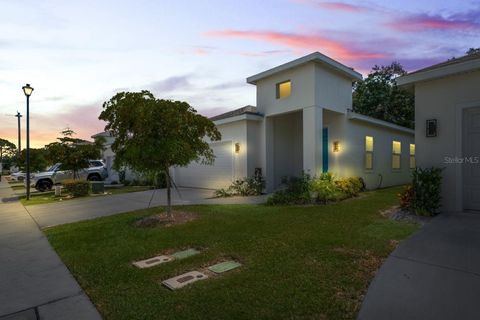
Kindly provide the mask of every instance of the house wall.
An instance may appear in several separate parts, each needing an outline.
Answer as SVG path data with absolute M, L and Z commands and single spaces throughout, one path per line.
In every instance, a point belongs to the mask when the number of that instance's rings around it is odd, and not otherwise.
M 306 107 L 315 105 L 315 64 L 312 62 L 301 66 L 278 73 L 262 80 L 258 81 L 256 85 L 257 89 L 257 111 L 267 116 L 300 110 Z M 290 79 L 292 88 L 291 95 L 285 98 L 279 99 L 276 98 L 276 84 Z
M 334 111 L 345 113 L 352 105 L 352 80 L 348 78 L 336 71 L 327 67 L 317 64 L 315 67 L 315 105 Z
M 235 179 L 243 178 L 248 175 L 248 160 L 247 155 L 253 152 L 249 152 L 247 144 L 247 120 L 242 120 L 219 125 L 217 125 L 217 129 L 218 129 L 222 136 L 221 141 L 232 141 L 234 147 L 235 143 L 240 143 L 240 152 L 236 153 L 232 150 L 234 160 L 234 164 L 233 166 L 234 170 L 233 174 Z M 250 147 L 254 148 L 253 146 Z
M 462 109 L 466 107 L 480 106 L 480 91 L 478 87 L 480 80 L 480 71 L 468 73 L 435 80 L 417 83 L 415 87 L 415 119 L 416 127 L 415 131 L 417 150 L 417 167 L 444 167 L 442 186 L 442 211 L 462 211 L 462 173 L 460 164 L 447 164 L 444 157 L 462 157 L 461 145 Z M 437 119 L 438 126 L 437 137 L 426 138 L 426 123 L 427 119 Z
M 368 189 L 406 184 L 411 182 L 410 155 L 410 144 L 414 144 L 414 135 L 385 127 L 372 124 L 362 121 L 349 119 L 345 116 L 344 133 L 345 140 L 340 142 L 340 152 L 330 154 L 334 162 L 336 157 L 339 157 L 339 165 L 332 172 L 341 177 L 358 176 L 363 178 Z M 373 170 L 365 170 L 365 136 L 372 136 L 374 140 L 373 163 Z M 397 141 L 401 142 L 401 164 L 400 169 L 392 169 L 392 141 Z

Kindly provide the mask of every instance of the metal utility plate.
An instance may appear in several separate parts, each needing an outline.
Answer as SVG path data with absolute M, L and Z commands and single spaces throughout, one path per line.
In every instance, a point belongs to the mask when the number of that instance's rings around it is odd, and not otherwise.
M 172 290 L 180 289 L 181 288 L 194 282 L 207 279 L 209 277 L 205 274 L 197 271 L 192 271 L 163 281 L 162 284 L 168 288 Z
M 174 259 L 170 256 L 162 255 L 158 256 L 156 256 L 151 258 L 139 261 L 133 262 L 133 265 L 139 268 L 147 268 L 155 266 L 164 263 L 172 261 Z
M 208 267 L 208 271 L 209 270 L 215 273 L 223 273 L 232 270 L 241 266 L 242 265 L 238 262 L 234 261 L 228 261 L 220 263 Z
M 198 250 L 194 249 L 187 249 L 187 250 L 176 252 L 171 255 L 173 258 L 178 259 L 184 259 L 189 257 L 200 253 Z

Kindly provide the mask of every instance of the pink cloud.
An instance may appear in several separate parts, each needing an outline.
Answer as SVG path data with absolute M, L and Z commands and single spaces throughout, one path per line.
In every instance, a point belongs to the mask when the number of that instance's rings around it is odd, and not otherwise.
M 351 61 L 356 60 L 380 58 L 386 57 L 381 53 L 360 49 L 356 49 L 339 41 L 333 40 L 319 35 L 307 34 L 304 35 L 300 34 L 285 33 L 272 31 L 250 31 L 228 30 L 221 31 L 216 31 L 208 32 L 207 35 L 213 37 L 236 38 L 250 39 L 260 41 L 282 45 L 299 51 L 314 51 L 319 50 L 337 59 L 347 60 Z
M 341 2 L 320 2 L 316 4 L 323 8 L 335 11 L 341 11 L 345 12 L 354 13 L 362 12 L 367 10 L 368 9 L 362 6 L 354 5 Z
M 408 16 L 398 19 L 395 21 L 387 23 L 388 26 L 396 30 L 401 31 L 405 31 L 410 32 L 414 31 L 437 30 L 467 31 L 471 30 L 475 30 L 480 28 L 480 24 L 474 21 L 460 19 L 450 18 L 446 18 L 439 15 L 431 15 L 424 14 L 420 15 L 416 15 Z

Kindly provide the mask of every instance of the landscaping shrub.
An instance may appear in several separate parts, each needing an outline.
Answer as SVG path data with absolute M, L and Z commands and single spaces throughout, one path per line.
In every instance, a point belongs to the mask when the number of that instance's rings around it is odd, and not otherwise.
M 225 189 L 219 189 L 215 191 L 215 197 L 228 197 L 237 195 L 242 196 L 250 196 L 261 195 L 265 186 L 265 182 L 262 176 L 257 176 L 253 177 L 249 177 L 241 179 L 235 180 L 232 185 Z
M 296 177 L 284 178 L 283 182 L 286 188 L 275 193 L 267 199 L 267 204 L 271 205 L 290 204 L 305 204 L 315 202 L 324 204 L 333 201 L 337 201 L 356 196 L 361 192 L 365 190 L 365 185 L 363 179 L 358 177 L 354 177 L 337 179 L 330 173 L 323 173 L 318 177 L 312 178 L 304 173 L 302 177 Z
M 437 214 L 440 207 L 441 195 L 440 196 L 441 188 L 441 179 L 442 181 L 441 173 L 443 169 L 431 167 L 433 168 L 416 168 L 412 174 L 412 185 L 406 187 L 404 191 L 399 194 L 400 204 L 400 208 L 410 210 L 421 216 L 431 216 Z
M 90 183 L 88 181 L 80 180 L 68 180 L 63 183 L 66 191 L 75 197 L 79 197 L 86 196 L 89 194 L 90 187 Z
M 362 178 L 358 177 L 350 177 L 346 178 L 342 178 L 335 181 L 335 184 L 339 191 L 340 191 L 349 197 L 353 197 L 358 195 L 360 192 L 365 190 L 365 184 Z
M 309 175 L 304 173 L 301 177 L 286 177 L 282 178 L 282 182 L 285 186 L 285 189 L 276 192 L 271 196 L 267 200 L 267 204 L 270 205 L 295 204 L 306 204 L 311 202 L 310 187 L 310 183 L 311 179 Z

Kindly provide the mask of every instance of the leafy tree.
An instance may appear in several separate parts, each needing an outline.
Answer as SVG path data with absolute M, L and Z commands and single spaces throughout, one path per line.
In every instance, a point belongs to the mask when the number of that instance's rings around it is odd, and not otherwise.
M 100 157 L 103 147 L 104 139 L 98 138 L 93 143 L 82 139 L 75 138 L 72 136 L 76 133 L 70 129 L 66 129 L 61 132 L 62 136 L 57 138 L 58 142 L 54 142 L 47 145 L 45 148 L 47 152 L 47 159 L 52 163 L 61 162 L 61 170 L 71 170 L 73 173 L 73 178 L 77 180 L 79 171 L 89 166 L 88 159 L 96 159 Z
M 397 77 L 407 74 L 399 62 L 394 62 L 387 66 L 381 66 L 375 65 L 372 69 L 367 78 L 362 81 L 357 82 L 354 86 L 353 99 L 353 111 L 362 114 L 410 128 L 414 127 L 414 98 L 413 94 L 402 89 L 398 88 L 396 81 Z
M 480 54 L 480 48 L 470 48 L 470 49 L 466 51 L 466 55 Z
M 0 138 L 0 176 L 1 176 L 3 169 L 3 163 L 14 156 L 16 152 L 16 145 L 7 140 Z
M 49 164 L 51 164 L 47 159 L 47 152 L 45 148 L 30 148 L 30 170 L 33 172 L 40 171 L 44 171 Z M 26 160 L 26 149 L 23 149 L 20 154 L 20 157 L 17 156 L 14 161 L 21 170 L 25 170 Z
M 173 218 L 171 211 L 171 186 L 172 180 L 168 169 L 173 166 L 185 166 L 194 161 L 199 161 L 205 164 L 211 164 L 214 160 L 214 154 L 205 138 L 215 141 L 220 140 L 221 136 L 215 125 L 207 118 L 199 114 L 186 102 L 156 99 L 152 93 L 145 91 L 138 92 L 120 92 L 103 104 L 103 110 L 98 118 L 107 122 L 105 130 L 110 131 L 115 138 L 112 149 L 116 153 L 114 166 L 117 170 L 126 166 L 140 173 L 157 177 L 163 173 L 166 178 L 168 205 L 167 210 L 169 217 Z

